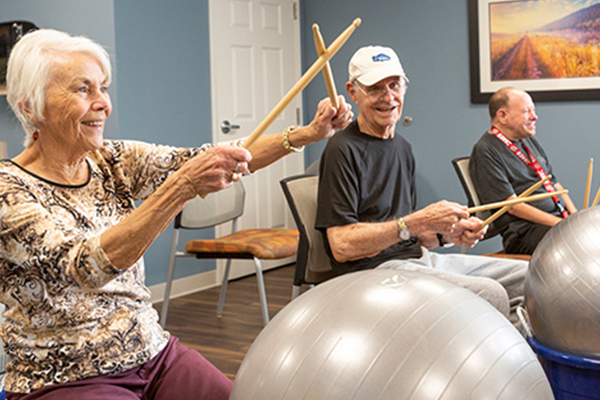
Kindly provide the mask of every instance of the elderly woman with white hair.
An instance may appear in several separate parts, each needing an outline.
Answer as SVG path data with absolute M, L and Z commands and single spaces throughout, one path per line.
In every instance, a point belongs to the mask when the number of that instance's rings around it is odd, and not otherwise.
M 108 89 L 111 79 L 110 59 L 102 47 L 89 39 L 51 30 L 38 30 L 23 37 L 14 47 L 9 58 L 7 77 L 8 102 L 26 131 L 25 149 L 13 159 L 0 161 L 0 301 L 7 306 L 0 336 L 11 359 L 6 369 L 7 399 L 228 399 L 232 382 L 194 350 L 188 350 L 159 326 L 157 313 L 149 303 L 149 292 L 144 283 L 143 253 L 191 198 L 227 188 L 244 173 L 269 165 L 298 147 L 330 137 L 337 129 L 344 128 L 353 116 L 343 99 L 337 112 L 326 99 L 320 102 L 315 119 L 308 125 L 278 134 L 262 136 L 249 151 L 241 147 L 242 141 L 186 149 L 122 140 L 103 140 L 104 125 L 112 110 Z M 143 199 L 138 209 L 133 202 Z

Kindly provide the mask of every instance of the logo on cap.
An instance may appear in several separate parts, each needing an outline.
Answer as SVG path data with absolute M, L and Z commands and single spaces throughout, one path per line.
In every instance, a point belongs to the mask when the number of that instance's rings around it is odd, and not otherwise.
M 392 59 L 388 56 L 382 53 L 379 53 L 381 54 L 372 57 L 373 61 L 375 62 L 379 62 L 388 61 Z

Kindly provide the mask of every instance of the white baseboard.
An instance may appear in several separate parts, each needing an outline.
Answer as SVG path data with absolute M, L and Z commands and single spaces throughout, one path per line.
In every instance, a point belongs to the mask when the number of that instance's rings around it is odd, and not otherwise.
M 216 270 L 209 271 L 187 277 L 174 280 L 172 286 L 170 298 L 171 299 L 214 287 L 220 284 L 216 278 Z M 162 283 L 148 287 L 151 293 L 150 303 L 163 302 L 166 283 Z

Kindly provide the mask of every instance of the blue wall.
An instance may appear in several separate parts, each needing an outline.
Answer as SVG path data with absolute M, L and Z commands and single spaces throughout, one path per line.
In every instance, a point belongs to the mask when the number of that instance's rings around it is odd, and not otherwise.
M 208 0 L 179 0 L 172 2 L 153 0 L 102 1 L 80 0 L 0 0 L 0 20 L 28 19 L 43 27 L 50 27 L 88 36 L 106 46 L 112 56 L 118 81 L 110 87 L 115 109 L 105 136 L 190 146 L 211 140 L 210 90 L 208 19 Z M 412 143 L 417 160 L 419 200 L 420 207 L 443 198 L 464 203 L 465 196 L 450 164 L 452 158 L 469 154 L 472 145 L 489 126 L 485 105 L 470 105 L 467 1 L 383 0 L 369 4 L 356 0 L 301 0 L 304 70 L 316 59 L 311 27 L 314 22 L 319 24 L 325 41 L 329 43 L 358 16 L 363 23 L 331 62 L 339 93 L 345 93 L 344 85 L 347 78 L 347 62 L 356 48 L 368 44 L 381 44 L 395 47 L 411 80 L 404 113 L 415 119 L 411 127 L 399 125 L 399 132 Z M 578 206 L 582 204 L 589 159 L 600 146 L 600 141 L 595 122 L 600 110 L 599 102 L 538 103 L 538 137 L 547 150 L 560 180 L 567 187 Z M 147 283 L 153 285 L 166 281 L 171 235 L 170 227 L 146 253 Z M 22 150 L 23 132 L 9 110 L 4 97 L 0 97 L 0 140 L 8 142 L 9 157 Z M 327 95 L 320 75 L 304 91 L 305 121 L 312 119 L 318 100 Z M 180 260 L 176 278 L 215 267 L 213 262 L 204 262 L 198 271 L 196 260 Z M 306 149 L 307 165 L 319 157 L 324 144 L 313 144 Z M 499 251 L 500 242 L 494 239 L 471 252 Z M 593 184 L 594 192 L 600 184 L 597 178 Z
M 117 46 L 117 66 L 120 78 L 119 91 L 120 102 L 119 137 L 123 139 L 132 139 L 187 147 L 196 146 L 211 141 L 210 76 L 208 11 L 208 0 L 178 0 L 174 2 L 158 0 L 115 1 L 115 35 Z M 145 255 L 147 285 L 154 285 L 166 281 L 172 238 L 172 225 L 150 246 Z M 174 278 L 180 278 L 215 268 L 215 262 L 210 260 L 178 259 Z M 191 232 L 181 232 L 180 244 L 192 238 Z M 200 236 L 208 238 L 215 233 L 208 229 Z
M 113 63 L 113 82 L 109 91 L 113 102 L 113 112 L 107 123 L 106 130 L 106 138 L 117 138 L 118 113 L 117 88 L 117 72 L 114 67 L 115 43 L 113 1 L 96 2 L 92 1 L 68 0 L 55 0 L 51 1 L 37 0 L 0 0 L 0 22 L 6 22 L 16 20 L 24 20 L 32 22 L 41 28 L 50 28 L 65 31 L 75 35 L 82 35 L 90 37 L 105 47 L 111 56 Z M 8 157 L 13 157 L 23 150 L 24 131 L 9 107 L 5 96 L 0 96 L 0 141 L 7 141 Z

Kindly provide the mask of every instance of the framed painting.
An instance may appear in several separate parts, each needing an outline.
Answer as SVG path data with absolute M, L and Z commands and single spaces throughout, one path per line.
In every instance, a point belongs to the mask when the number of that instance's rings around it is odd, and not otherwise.
M 495 91 L 506 86 L 513 86 L 528 91 L 535 101 L 559 101 L 600 100 L 600 0 L 469 0 L 469 18 L 471 103 L 486 103 Z

